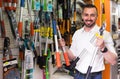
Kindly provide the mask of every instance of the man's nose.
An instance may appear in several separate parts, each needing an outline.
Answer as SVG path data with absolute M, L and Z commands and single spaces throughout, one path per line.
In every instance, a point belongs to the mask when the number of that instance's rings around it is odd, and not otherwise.
M 88 19 L 89 20 L 91 20 L 91 16 L 89 14 Z

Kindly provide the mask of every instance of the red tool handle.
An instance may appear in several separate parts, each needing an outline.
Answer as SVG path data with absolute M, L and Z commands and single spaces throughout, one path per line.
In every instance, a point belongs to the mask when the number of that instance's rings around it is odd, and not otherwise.
M 19 37 L 22 37 L 22 28 L 23 24 L 24 23 L 20 22 L 18 24 L 18 31 Z
M 7 8 L 8 6 L 7 10 L 12 10 L 12 0 L 7 0 Z
M 31 22 L 30 25 L 30 32 L 31 36 L 34 36 L 34 31 L 33 22 Z
M 15 10 L 16 10 L 18 0 L 17 2 L 17 0 L 13 0 L 13 4 L 12 9 Z
M 2 0 L 0 0 L 0 8 L 2 8 Z
M 3 0 L 4 4 L 4 7 L 6 11 L 8 9 L 7 0 Z M 2 4 L 2 0 L 0 1 Z

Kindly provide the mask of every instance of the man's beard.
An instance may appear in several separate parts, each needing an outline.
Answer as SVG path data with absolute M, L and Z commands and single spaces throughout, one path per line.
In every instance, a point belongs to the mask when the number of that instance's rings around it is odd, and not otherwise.
M 85 23 L 84 21 L 84 25 L 89 28 L 93 27 L 95 24 L 95 22 L 91 24 L 89 24 Z M 89 21 L 93 22 L 94 21 L 90 20 Z M 88 20 L 86 21 L 87 22 Z

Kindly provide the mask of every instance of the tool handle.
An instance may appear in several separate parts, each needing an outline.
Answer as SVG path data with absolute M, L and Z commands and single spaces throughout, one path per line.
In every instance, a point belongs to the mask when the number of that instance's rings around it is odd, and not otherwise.
M 22 49 L 20 47 L 19 50 L 19 58 L 20 60 L 24 60 L 24 53 Z
M 67 52 L 65 52 L 63 53 L 66 64 L 66 66 L 69 66 L 70 64 Z
M 12 10 L 12 0 L 7 0 L 7 8 L 8 6 L 7 10 Z
M 74 0 L 74 21 L 72 22 L 76 22 L 76 0 Z
M 58 35 L 57 34 L 56 22 L 54 19 L 52 23 L 53 29 L 53 31 L 54 35 Z
M 69 66 L 70 64 L 68 54 L 66 51 L 64 46 L 62 46 L 63 53 L 66 64 L 66 66 Z M 58 35 L 61 40 L 62 38 L 61 34 L 59 28 L 59 27 L 57 27 Z
M 54 19 L 52 25 L 53 26 L 53 30 L 55 42 L 56 54 L 56 64 L 58 68 L 61 67 L 60 54 L 58 50 L 58 45 L 57 34 L 56 21 Z
M 70 69 L 73 70 L 74 70 L 74 69 L 76 65 L 76 64 L 80 59 L 81 58 L 77 57 L 70 66 Z
M 52 63 L 54 66 L 55 62 L 54 51 L 53 53 L 52 51 Z
M 21 7 L 20 12 L 20 16 L 18 24 L 18 32 L 20 39 L 22 36 L 22 30 L 23 26 L 22 19 L 22 15 L 24 4 L 25 0 L 21 0 L 20 5 L 20 9 Z
M 30 32 L 31 36 L 34 36 L 34 27 L 32 26 L 34 26 L 32 21 L 30 24 Z
M 25 0 L 21 0 L 20 5 L 20 7 L 24 7 L 25 3 Z
M 4 7 L 6 11 L 8 7 L 7 4 L 7 0 L 5 0 L 3 1 L 4 3 Z M 2 3 L 2 0 L 0 2 Z
M 0 8 L 2 8 L 2 0 L 0 0 Z
M 85 79 L 89 79 L 88 78 L 91 72 L 92 66 L 89 66 L 87 72 Z
M 96 47 L 94 51 L 92 59 L 87 71 L 87 75 L 86 75 L 85 79 L 88 79 L 89 74 L 90 75 L 92 67 L 93 64 L 98 50 L 98 47 Z M 103 23 L 103 24 L 99 30 L 100 34 L 101 35 L 96 36 L 98 35 L 95 36 L 103 38 L 103 36 L 102 36 L 105 29 L 105 23 Z
M 51 55 L 52 59 L 52 64 L 55 65 L 55 55 L 54 48 L 54 44 L 52 44 L 51 47 L 52 55 L 51 53 L 52 57 Z
M 67 32 L 70 32 L 70 20 L 68 18 L 67 23 Z
M 33 52 L 35 56 L 36 59 L 37 57 L 37 52 L 34 48 Z
M 13 0 L 13 10 L 16 10 L 17 5 L 18 1 L 17 0 Z
M 18 3 L 18 0 L 13 0 L 13 3 Z
M 7 0 L 8 3 L 12 3 L 12 0 Z
M 18 31 L 19 37 L 22 37 L 22 28 L 23 24 L 24 23 L 20 22 L 18 24 Z
M 59 69 L 62 65 L 61 64 L 60 57 L 60 53 L 58 52 L 56 52 L 56 64 Z
M 42 65 L 43 63 L 43 68 L 46 68 L 46 63 L 47 55 L 43 55 L 43 61 Z
M 44 0 L 43 6 L 44 4 L 43 9 L 45 11 L 47 11 L 47 0 Z

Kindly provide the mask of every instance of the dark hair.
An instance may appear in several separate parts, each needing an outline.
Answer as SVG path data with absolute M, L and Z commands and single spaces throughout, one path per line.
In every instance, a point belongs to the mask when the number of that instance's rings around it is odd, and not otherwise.
M 82 9 L 82 14 L 85 8 L 95 8 L 97 12 L 98 15 L 98 11 L 96 6 L 92 4 L 87 4 L 85 5 L 84 5 Z

